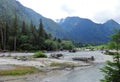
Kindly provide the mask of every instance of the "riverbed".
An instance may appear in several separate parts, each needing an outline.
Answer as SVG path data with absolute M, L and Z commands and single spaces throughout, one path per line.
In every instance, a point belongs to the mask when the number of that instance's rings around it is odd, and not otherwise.
M 64 75 L 62 75 L 58 77 L 47 78 L 46 81 L 55 82 L 100 82 L 100 81 L 104 76 L 102 75 L 105 75 L 101 72 L 100 68 L 101 68 L 106 64 L 102 63 L 100 63 L 86 68 L 76 68 L 75 70 L 71 71 L 68 73 Z
M 54 77 L 45 79 L 46 81 L 55 82 L 100 82 L 100 80 L 104 78 L 104 73 L 101 72 L 100 68 L 101 68 L 105 66 L 105 62 L 108 60 L 112 61 L 112 57 L 107 55 L 106 55 L 100 51 L 83 51 L 74 53 L 64 52 L 64 54 L 66 54 L 65 58 L 62 58 L 66 60 L 70 60 L 74 57 L 89 57 L 94 56 L 95 58 L 94 64 L 90 65 L 92 66 L 80 68 L 76 68 L 72 71 L 69 72 L 69 73 L 61 75 L 58 77 Z
M 106 61 L 109 60 L 111 61 L 112 59 L 112 57 L 107 55 L 105 55 L 99 51 L 82 51 L 74 53 L 70 53 L 67 51 L 63 52 L 59 51 L 61 52 L 53 52 L 45 53 L 49 56 L 52 53 L 60 53 L 64 54 L 64 57 L 59 59 L 61 61 L 62 61 L 66 60 L 71 61 L 73 57 L 89 57 L 94 56 L 95 58 L 95 60 L 91 66 L 83 67 L 77 67 L 73 70 L 55 70 L 48 72 L 40 74 L 42 73 L 40 73 L 31 75 L 20 76 L 12 77 L 14 76 L 6 77 L 0 77 L 0 81 L 3 80 L 5 81 L 3 82 L 100 82 L 100 78 L 101 80 L 104 76 L 102 72 L 101 73 L 100 68 L 102 68 L 105 64 Z M 27 53 L 27 55 L 30 55 L 34 53 L 32 53 Z M 19 52 L 17 55 L 20 54 Z M 16 55 L 15 53 L 14 55 Z M 24 55 L 26 55 L 25 53 Z M 20 62 L 22 62 L 21 60 Z M 12 53 L 11 54 L 12 56 Z M 16 78 L 18 79 L 15 79 Z

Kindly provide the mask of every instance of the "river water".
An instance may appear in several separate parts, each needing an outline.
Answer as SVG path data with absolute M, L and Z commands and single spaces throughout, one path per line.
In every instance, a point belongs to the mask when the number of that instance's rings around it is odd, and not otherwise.
M 74 70 L 67 74 L 63 75 L 59 77 L 51 78 L 49 78 L 50 82 L 100 82 L 100 81 L 104 76 L 102 72 L 100 71 L 100 67 L 101 69 L 104 65 L 104 63 L 100 63 L 94 66 L 82 69 L 80 69 Z
M 63 59 L 67 60 L 71 60 L 72 57 L 89 57 L 94 56 L 95 58 L 94 65 L 91 66 L 86 68 L 78 69 L 76 68 L 75 70 L 71 71 L 68 73 L 64 75 L 62 75 L 58 77 L 51 78 L 47 78 L 48 82 L 100 82 L 100 80 L 104 77 L 104 73 L 102 72 L 101 72 L 100 68 L 104 67 L 106 61 L 108 60 L 112 60 L 112 57 L 105 55 L 102 53 L 100 52 L 102 51 L 82 51 L 80 52 L 73 53 L 65 52 L 63 53 L 63 52 L 59 52 L 60 53 L 66 54 L 64 55 L 66 55 Z M 58 53 L 58 52 L 54 52 L 54 53 Z

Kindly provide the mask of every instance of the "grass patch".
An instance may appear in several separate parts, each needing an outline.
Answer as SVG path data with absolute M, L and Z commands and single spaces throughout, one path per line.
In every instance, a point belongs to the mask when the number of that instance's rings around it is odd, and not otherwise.
M 37 52 L 32 56 L 35 58 L 47 58 L 47 55 L 45 54 L 41 51 Z
M 57 63 L 59 62 L 54 62 L 49 65 L 53 67 L 59 66 L 63 66 L 68 67 L 75 66 L 75 64 L 69 62 Z
M 100 50 L 104 48 L 107 49 L 108 48 L 107 45 L 99 45 L 97 46 L 91 46 L 85 47 L 83 48 L 95 49 L 99 49 Z
M 13 75 L 11 76 L 22 75 L 34 73 L 37 73 L 39 70 L 37 68 L 30 66 L 15 66 L 15 68 L 14 69 L 6 70 L 0 70 L 0 76 L 6 76 Z

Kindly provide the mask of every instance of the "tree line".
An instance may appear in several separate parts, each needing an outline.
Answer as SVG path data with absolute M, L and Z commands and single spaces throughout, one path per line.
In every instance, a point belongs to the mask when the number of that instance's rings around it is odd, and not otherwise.
M 21 22 L 16 14 L 13 19 L 10 21 L 6 19 L 8 18 L 4 18 L 4 17 L 0 19 L 0 50 L 4 50 L 17 51 L 26 51 L 43 50 L 52 50 L 69 49 L 73 49 L 74 47 L 73 43 L 71 41 L 67 41 L 63 40 L 53 37 L 52 36 L 52 35 L 47 33 L 44 29 L 44 26 L 42 22 L 42 19 L 40 19 L 39 25 L 38 29 L 32 22 L 32 20 L 30 24 L 26 23 L 24 20 Z

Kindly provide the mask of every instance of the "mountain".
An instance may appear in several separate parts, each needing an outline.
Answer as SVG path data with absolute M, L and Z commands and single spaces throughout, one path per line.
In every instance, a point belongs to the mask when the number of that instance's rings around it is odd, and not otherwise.
M 61 27 L 60 29 L 60 27 L 57 23 L 50 19 L 44 17 L 31 9 L 23 6 L 23 5 L 16 0 L 0 0 L 0 17 L 4 17 L 2 16 L 8 17 L 6 18 L 10 20 L 13 19 L 15 14 L 17 15 L 20 21 L 24 21 L 23 20 L 27 22 L 28 23 L 30 23 L 32 21 L 34 25 L 36 25 L 37 28 L 39 24 L 39 20 L 41 19 L 43 20 L 43 24 L 45 28 L 44 28 L 47 32 L 52 34 L 54 36 L 58 37 L 62 37 L 60 34 L 62 33 L 63 35 L 63 31 Z
M 67 35 L 67 39 L 74 40 L 72 41 L 85 43 L 98 44 L 105 43 L 109 41 L 110 40 L 110 36 L 113 34 L 115 29 L 120 28 L 120 25 L 116 22 L 113 20 L 109 20 L 103 24 L 99 24 L 95 23 L 92 21 L 88 19 L 77 17 L 67 17 L 67 18 L 59 20 L 58 24 L 66 31 L 68 36 Z
M 111 19 L 106 22 L 102 24 L 98 24 L 88 19 L 77 17 L 68 17 L 64 19 L 59 20 L 56 22 L 48 18 L 44 17 L 33 10 L 29 8 L 25 7 L 20 3 L 16 0 L 0 0 L 0 18 L 4 17 L 8 20 L 12 20 L 13 19 L 15 14 L 18 16 L 19 20 L 20 21 L 24 21 L 29 24 L 32 21 L 34 25 L 36 25 L 37 28 L 39 24 L 39 20 L 42 19 L 44 27 L 47 33 L 51 33 L 54 37 L 60 38 L 69 39 L 76 42 L 88 43 L 95 44 L 106 43 L 110 40 L 110 36 L 114 33 L 114 29 L 119 28 L 120 28 L 120 25 L 118 23 Z

